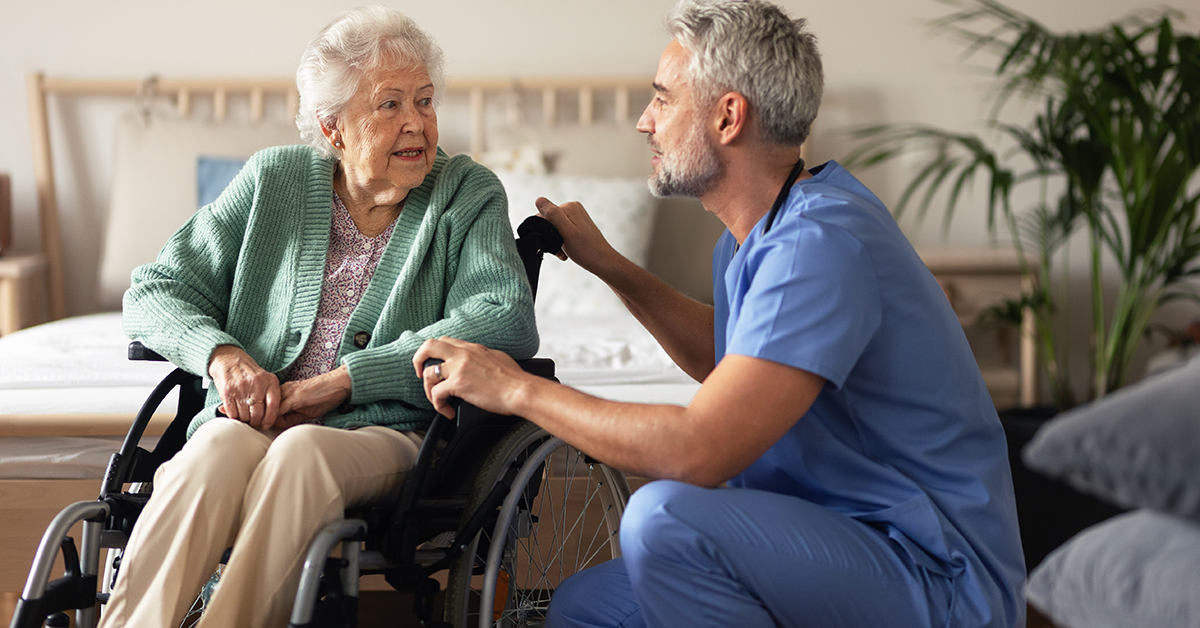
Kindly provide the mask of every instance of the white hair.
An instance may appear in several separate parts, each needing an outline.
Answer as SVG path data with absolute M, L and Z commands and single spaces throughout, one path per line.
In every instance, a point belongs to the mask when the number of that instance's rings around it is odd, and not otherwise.
M 823 72 L 815 36 L 803 31 L 804 19 L 793 20 L 779 7 L 760 0 L 679 0 L 667 20 L 668 31 L 692 54 L 688 69 L 700 103 L 710 103 L 723 94 L 732 91 L 744 96 L 757 116 L 758 129 L 764 141 L 796 147 L 806 139 L 819 108 L 823 93 Z
M 444 86 L 443 53 L 439 46 L 409 18 L 397 10 L 379 6 L 353 8 L 342 12 L 316 36 L 303 53 L 296 76 L 299 99 L 299 107 L 296 122 L 301 138 L 326 157 L 338 158 L 340 152 L 332 146 L 322 132 L 322 124 L 331 128 L 357 91 L 363 74 L 386 66 L 404 67 L 419 66 L 424 68 L 433 81 L 435 105 L 439 102 Z

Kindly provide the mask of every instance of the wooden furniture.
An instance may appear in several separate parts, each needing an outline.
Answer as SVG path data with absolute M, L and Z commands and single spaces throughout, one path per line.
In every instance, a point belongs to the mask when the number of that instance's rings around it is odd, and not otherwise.
M 10 256 L 0 257 L 0 336 L 43 322 L 42 287 L 45 281 L 46 259 L 42 254 Z
M 0 255 L 11 248 L 12 224 L 11 206 L 12 202 L 11 191 L 11 182 L 10 177 L 6 174 L 0 172 Z
M 1032 287 L 1030 277 L 1022 273 L 1022 266 L 1015 250 L 1009 249 L 976 248 L 923 249 L 918 252 L 945 292 L 966 331 L 986 382 L 997 407 L 1031 407 L 1037 403 L 1037 374 L 1034 320 L 1029 311 L 1024 314 L 1020 330 L 1014 334 L 1012 329 L 981 321 L 981 315 L 989 308 L 1009 299 L 1018 299 Z M 1027 268 L 1036 268 L 1036 263 L 1030 259 Z

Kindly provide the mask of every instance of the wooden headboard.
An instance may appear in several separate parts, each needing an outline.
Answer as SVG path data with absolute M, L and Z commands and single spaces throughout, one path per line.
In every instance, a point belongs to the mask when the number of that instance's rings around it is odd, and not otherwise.
M 63 252 L 53 159 L 51 152 L 51 125 L 48 102 L 58 96 L 103 96 L 122 95 L 137 98 L 169 99 L 182 116 L 192 116 L 198 101 L 206 100 L 216 121 L 224 120 L 234 100 L 247 100 L 250 119 L 256 121 L 264 117 L 267 100 L 282 98 L 286 104 L 286 114 L 294 120 L 299 97 L 293 79 L 223 79 L 151 77 L 147 79 L 79 79 L 51 77 L 35 72 L 27 80 L 42 249 L 47 263 L 46 292 L 49 317 L 52 321 L 65 317 L 67 312 Z M 583 78 L 489 79 L 454 79 L 447 84 L 447 95 L 465 96 L 469 107 L 469 152 L 478 156 L 487 146 L 488 115 L 499 111 L 507 121 L 520 120 L 525 103 L 513 94 L 540 94 L 541 123 L 552 127 L 561 116 L 581 125 L 593 124 L 601 110 L 596 104 L 602 95 L 607 106 L 602 109 L 611 121 L 632 125 L 631 92 L 649 89 L 652 77 L 587 77 Z M 573 102 L 575 110 L 566 115 L 559 101 Z

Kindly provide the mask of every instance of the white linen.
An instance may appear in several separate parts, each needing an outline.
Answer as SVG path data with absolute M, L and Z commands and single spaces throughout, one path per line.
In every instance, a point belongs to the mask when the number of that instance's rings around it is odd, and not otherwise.
M 541 342 L 540 356 L 552 359 L 556 362 L 556 373 L 560 381 L 574 387 L 602 385 L 645 384 L 696 384 L 672 360 L 652 336 L 627 312 L 592 316 L 561 315 L 539 317 L 538 326 Z
M 129 340 L 122 331 L 120 312 L 69 318 L 20 331 L 0 339 L 0 390 L 17 390 L 92 387 L 152 387 L 175 367 L 163 362 L 128 361 L 127 355 Z M 0 413 L 9 414 L 24 413 L 6 405 L 0 406 Z
M 118 452 L 124 437 L 56 437 L 20 436 L 0 439 L 0 479 L 102 479 L 107 464 L 113 453 Z M 146 436 L 139 442 L 142 449 L 153 450 L 159 438 Z
M 168 363 L 127 361 L 126 356 L 127 339 L 121 330 L 120 313 L 105 313 L 66 319 L 24 330 L 0 339 L 0 414 L 50 414 L 135 412 L 150 391 L 174 367 Z M 541 340 L 540 356 L 553 359 L 561 382 L 575 387 L 618 386 L 637 384 L 697 385 L 675 365 L 649 333 L 627 313 L 594 316 L 543 316 L 538 323 Z

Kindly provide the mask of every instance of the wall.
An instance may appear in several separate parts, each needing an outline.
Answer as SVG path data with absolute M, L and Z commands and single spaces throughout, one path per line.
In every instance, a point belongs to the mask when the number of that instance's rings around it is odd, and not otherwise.
M 15 0 L 7 4 L 0 30 L 0 139 L 0 169 L 13 175 L 17 250 L 39 248 L 24 78 L 35 69 L 53 76 L 143 77 L 152 73 L 186 76 L 222 75 L 289 76 L 306 41 L 340 9 L 359 2 L 299 0 L 215 0 L 186 3 L 128 0 L 99 3 L 76 0 Z M 827 81 L 826 102 L 813 139 L 818 159 L 841 157 L 848 143 L 839 131 L 853 125 L 911 121 L 982 133 L 987 112 L 981 104 L 991 86 L 984 60 L 962 62 L 960 44 L 947 36 L 932 36 L 927 22 L 951 10 L 938 0 L 853 0 L 820 3 L 782 0 L 794 15 L 807 17 L 823 51 Z M 566 0 L 442 0 L 395 3 L 431 32 L 445 49 L 450 72 L 461 76 L 603 74 L 652 74 L 667 38 L 661 23 L 673 0 L 609 0 L 601 3 Z M 66 102 L 56 105 L 56 158 L 68 261 L 69 309 L 78 314 L 95 308 L 89 277 L 98 254 L 94 235 L 102 226 L 107 170 L 106 112 L 83 111 Z M 1094 27 L 1138 9 L 1189 8 L 1184 0 L 1061 0 L 1051 3 L 1028 0 L 1010 0 L 1008 4 L 1058 30 Z M 969 207 L 960 212 L 946 238 L 934 219 L 919 227 L 908 220 L 903 223 L 914 241 L 925 246 L 980 245 L 989 241 L 980 210 Z M 913 164 L 899 163 L 864 173 L 863 178 L 886 202 L 893 203 Z M 1199 15 L 1193 15 L 1188 28 L 1194 31 Z M 1195 315 L 1188 309 L 1176 317 Z

